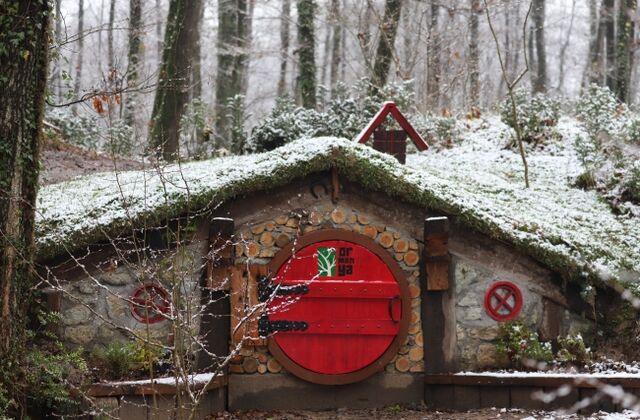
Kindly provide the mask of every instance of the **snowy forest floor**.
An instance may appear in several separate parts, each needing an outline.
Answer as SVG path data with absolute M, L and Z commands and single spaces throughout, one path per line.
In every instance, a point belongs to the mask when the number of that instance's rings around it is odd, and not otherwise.
M 581 419 L 590 420 L 609 420 L 640 419 L 640 413 L 635 413 L 628 411 L 621 413 L 608 413 L 600 412 L 589 415 L 565 414 L 555 411 L 545 411 L 495 408 L 475 410 L 463 412 L 446 412 L 429 410 L 425 408 L 417 408 L 413 409 L 395 406 L 379 409 L 363 409 L 357 410 L 343 409 L 313 412 L 314 411 L 250 411 L 230 413 L 224 412 L 209 418 L 213 420 L 247 420 L 251 419 L 292 420 L 305 420 L 309 419 L 330 420 L 365 419 L 397 419 L 414 420 L 423 419 L 427 420 L 446 419 L 479 420 L 499 419 L 504 420 L 575 420 Z

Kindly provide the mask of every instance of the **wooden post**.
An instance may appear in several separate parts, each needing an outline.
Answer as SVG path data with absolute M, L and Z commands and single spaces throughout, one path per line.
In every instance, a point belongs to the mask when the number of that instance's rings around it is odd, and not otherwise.
M 449 220 L 445 217 L 426 218 L 424 226 L 424 241 L 425 245 L 422 272 L 422 307 L 421 311 L 424 343 L 425 374 L 443 373 L 455 371 L 455 356 L 456 334 L 455 307 L 454 291 L 450 290 L 449 271 L 450 257 L 448 251 Z M 429 398 L 436 398 L 436 396 L 430 396 L 428 386 L 425 397 L 429 405 Z
M 203 277 L 201 292 L 201 306 L 204 312 L 201 317 L 200 332 L 204 346 L 212 355 L 202 352 L 198 355 L 198 371 L 216 371 L 221 367 L 219 361 L 229 354 L 229 345 L 230 319 L 229 282 L 230 272 L 234 262 L 234 252 L 235 248 L 232 240 L 234 232 L 234 220 L 229 218 L 218 218 L 213 219 L 210 224 L 209 235 L 209 249 L 206 259 L 206 268 Z
M 448 290 L 449 286 L 449 274 L 450 256 L 448 250 L 449 222 L 448 217 L 433 217 L 425 219 L 424 232 L 424 254 L 425 268 L 427 279 L 427 290 Z

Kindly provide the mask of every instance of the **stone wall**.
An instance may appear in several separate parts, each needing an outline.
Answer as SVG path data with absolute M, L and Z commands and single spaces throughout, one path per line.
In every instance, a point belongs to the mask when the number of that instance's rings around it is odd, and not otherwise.
M 424 372 L 423 351 L 423 340 L 420 317 L 419 244 L 408 232 L 389 226 L 387 222 L 363 211 L 354 208 L 323 203 L 308 209 L 298 209 L 241 227 L 236 232 L 236 264 L 268 264 L 273 256 L 298 235 L 316 230 L 334 228 L 357 232 L 374 240 L 393 256 L 405 273 L 411 298 L 411 308 L 409 334 L 396 356 L 384 369 L 388 372 Z M 243 348 L 230 366 L 230 371 L 234 373 L 277 373 L 282 371 L 282 367 L 269 353 L 265 346 Z
M 484 306 L 484 298 L 487 291 L 494 282 L 506 280 L 515 284 L 522 291 L 523 303 L 522 310 L 517 318 L 529 325 L 533 331 L 540 331 L 542 340 L 554 340 L 559 335 L 586 333 L 593 327 L 592 322 L 570 310 L 566 295 L 553 280 L 553 273 L 509 249 L 484 242 L 484 248 L 478 252 L 478 247 L 482 242 L 470 245 L 469 235 L 464 241 L 466 246 L 460 246 L 453 254 L 452 263 L 455 285 L 455 308 L 457 353 L 458 367 L 462 370 L 478 370 L 508 367 L 509 363 L 508 358 L 496 350 L 499 322 L 490 317 Z M 548 325 L 554 325 L 553 331 L 548 331 Z M 470 247 L 476 248 L 475 252 L 469 252 Z M 553 306 L 556 310 L 550 311 L 549 306 Z
M 132 315 L 130 304 L 132 293 L 139 287 L 149 282 L 160 284 L 170 293 L 174 288 L 181 296 L 182 308 L 196 308 L 200 300 L 199 285 L 203 260 L 208 244 L 204 241 L 195 241 L 181 249 L 164 252 L 158 257 L 142 266 L 119 262 L 114 258 L 110 258 L 98 268 L 90 270 L 78 278 L 66 282 L 62 287 L 62 292 L 60 336 L 62 341 L 74 347 L 81 346 L 88 350 L 105 347 L 115 341 L 127 341 L 137 334 L 141 337 L 149 337 L 166 343 L 171 330 L 171 321 L 165 320 L 151 324 L 141 322 Z M 197 334 L 197 321 L 191 326 Z

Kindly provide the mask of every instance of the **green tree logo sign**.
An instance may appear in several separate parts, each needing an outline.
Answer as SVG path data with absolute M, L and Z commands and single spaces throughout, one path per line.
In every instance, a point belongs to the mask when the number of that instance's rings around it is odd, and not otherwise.
M 332 247 L 318 247 L 317 251 L 318 261 L 318 277 L 324 277 L 335 276 L 336 272 L 336 249 Z

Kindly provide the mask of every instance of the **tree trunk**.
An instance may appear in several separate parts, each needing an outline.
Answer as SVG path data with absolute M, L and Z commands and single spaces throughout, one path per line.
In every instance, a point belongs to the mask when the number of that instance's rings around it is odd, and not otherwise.
M 379 26 L 379 37 L 374 64 L 373 73 L 372 84 L 374 88 L 382 88 L 386 83 L 389 75 L 390 67 L 394 54 L 394 45 L 401 12 L 402 0 L 385 0 L 385 10 L 383 20 Z
M 633 64 L 633 44 L 635 32 L 635 24 L 631 17 L 635 14 L 636 6 L 636 0 L 621 0 L 619 7 L 616 64 L 616 92 L 619 100 L 626 103 L 630 102 L 629 93 L 629 89 L 631 77 L 631 71 Z
M 527 54 L 530 71 L 530 78 L 532 89 L 535 85 L 537 76 L 537 70 L 535 50 L 534 34 L 534 30 L 533 26 L 530 26 L 529 29 L 527 47 Z
M 332 38 L 331 55 L 330 78 L 330 87 L 333 91 L 338 81 L 338 71 L 340 66 L 341 60 L 342 29 L 340 10 L 340 4 L 339 0 L 331 0 L 331 8 L 330 12 L 332 24 Z
M 111 72 L 114 68 L 114 36 L 113 32 L 114 28 L 115 12 L 116 0 L 111 0 L 110 3 L 109 16 L 107 36 L 108 50 L 108 72 Z M 136 0 L 131 0 L 130 4 L 134 2 Z
M 162 0 L 155 0 L 156 20 L 156 33 L 157 45 L 156 43 L 158 61 L 160 61 L 163 54 L 162 27 Z
M 604 21 L 598 15 L 598 0 L 590 0 L 589 5 L 590 32 L 589 51 L 588 61 L 585 75 L 583 78 L 583 87 L 587 87 L 588 84 L 593 83 L 602 83 L 603 67 L 603 61 L 602 46 L 604 38 Z M 604 7 L 604 3 L 603 1 L 602 7 Z
M 470 94 L 470 105 L 474 108 L 479 108 L 479 93 L 480 89 L 479 82 L 479 52 L 478 48 L 479 26 L 478 15 L 482 12 L 480 0 L 471 0 L 470 14 L 469 19 L 469 62 L 468 60 L 469 68 Z
M 316 75 L 315 52 L 314 17 L 315 16 L 316 6 L 315 0 L 297 0 L 298 17 L 297 28 L 298 52 L 299 72 L 296 83 L 297 93 L 303 107 L 312 109 L 316 108 Z
M 280 39 L 281 43 L 280 52 L 280 73 L 277 90 L 278 98 L 286 95 L 286 75 L 289 55 L 290 33 L 290 18 L 291 0 L 283 0 L 280 21 Z
M 197 33 L 197 23 L 199 19 L 203 0 L 171 0 L 168 14 L 162 62 L 152 115 L 151 125 L 150 146 L 155 149 L 156 154 L 168 161 L 176 160 L 179 155 L 179 124 L 189 97 L 189 83 Z
M 561 47 L 560 52 L 559 78 L 558 85 L 558 89 L 561 93 L 564 87 L 565 69 L 566 51 L 569 45 L 572 33 L 574 21 L 577 0 L 572 0 L 572 7 L 570 17 L 570 21 L 566 37 Z
M 191 79 L 191 100 L 201 98 L 202 92 L 202 65 L 201 36 L 201 31 L 204 14 L 204 6 L 202 3 L 196 29 L 197 33 L 195 36 L 195 43 L 193 57 L 193 61 Z
M 141 0 L 130 0 L 129 35 L 128 65 L 127 76 L 127 87 L 129 91 L 127 95 L 125 106 L 125 123 L 131 127 L 135 126 L 136 119 L 135 117 L 137 109 L 137 95 L 135 91 L 138 79 L 140 53 L 142 29 L 141 26 L 142 22 L 141 19 L 142 15 L 141 10 Z M 112 4 L 115 2 L 112 0 Z
M 78 55 L 76 65 L 76 72 L 74 84 L 74 90 L 75 98 L 79 98 L 80 94 L 80 87 L 82 74 L 83 56 L 83 44 L 84 36 L 83 31 L 84 9 L 83 0 L 79 0 L 78 21 L 77 31 L 78 37 Z
M 600 17 L 603 22 L 605 33 L 606 59 L 605 76 L 606 84 L 612 92 L 616 92 L 615 68 L 616 70 L 615 61 L 615 42 L 614 11 L 615 0 L 603 0 L 603 15 Z
M 218 5 L 218 55 L 216 93 L 216 131 L 215 135 L 217 143 L 226 147 L 230 146 L 230 128 L 226 108 L 229 100 L 237 95 L 244 95 L 246 86 L 246 74 L 248 55 L 248 39 L 249 5 L 247 0 L 219 0 Z
M 55 101 L 59 101 L 62 96 L 62 88 L 61 65 L 61 58 L 57 57 L 52 64 L 55 66 L 51 70 L 49 90 Z M 55 44 L 59 49 L 62 39 L 62 19 L 60 7 L 61 0 L 55 0 Z
M 328 72 L 330 65 L 331 43 L 332 30 L 331 17 L 331 11 L 328 9 L 327 14 L 326 22 L 328 22 L 324 29 L 325 31 L 325 36 L 323 46 L 323 52 L 321 65 L 320 70 L 319 84 L 326 87 L 327 83 Z M 325 98 L 322 98 L 323 103 Z
M 29 308 L 28 293 L 34 283 L 33 262 L 35 250 L 34 233 L 35 207 L 39 169 L 39 146 L 41 138 L 49 47 L 48 30 L 50 12 L 48 0 L 31 1 L 5 0 L 0 8 L 0 43 L 4 46 L 0 52 L 0 70 L 3 93 L 0 107 L 4 110 L 0 114 L 0 323 L 0 378 L 0 384 L 11 390 L 24 385 L 19 383 L 6 383 L 4 379 L 14 377 L 8 373 L 20 368 L 20 358 L 26 353 L 25 342 L 26 312 Z
M 546 54 L 545 48 L 546 46 L 544 33 L 545 11 L 545 0 L 533 0 L 533 14 L 532 18 L 534 26 L 535 34 L 536 64 L 536 73 L 533 85 L 533 93 L 545 93 L 547 88 Z
M 430 9 L 431 14 L 428 31 L 427 58 L 427 83 L 426 87 L 427 103 L 430 109 L 434 111 L 439 108 L 440 92 L 441 65 L 440 60 L 440 51 L 441 47 L 440 43 L 439 24 L 439 6 L 437 0 L 432 0 Z

